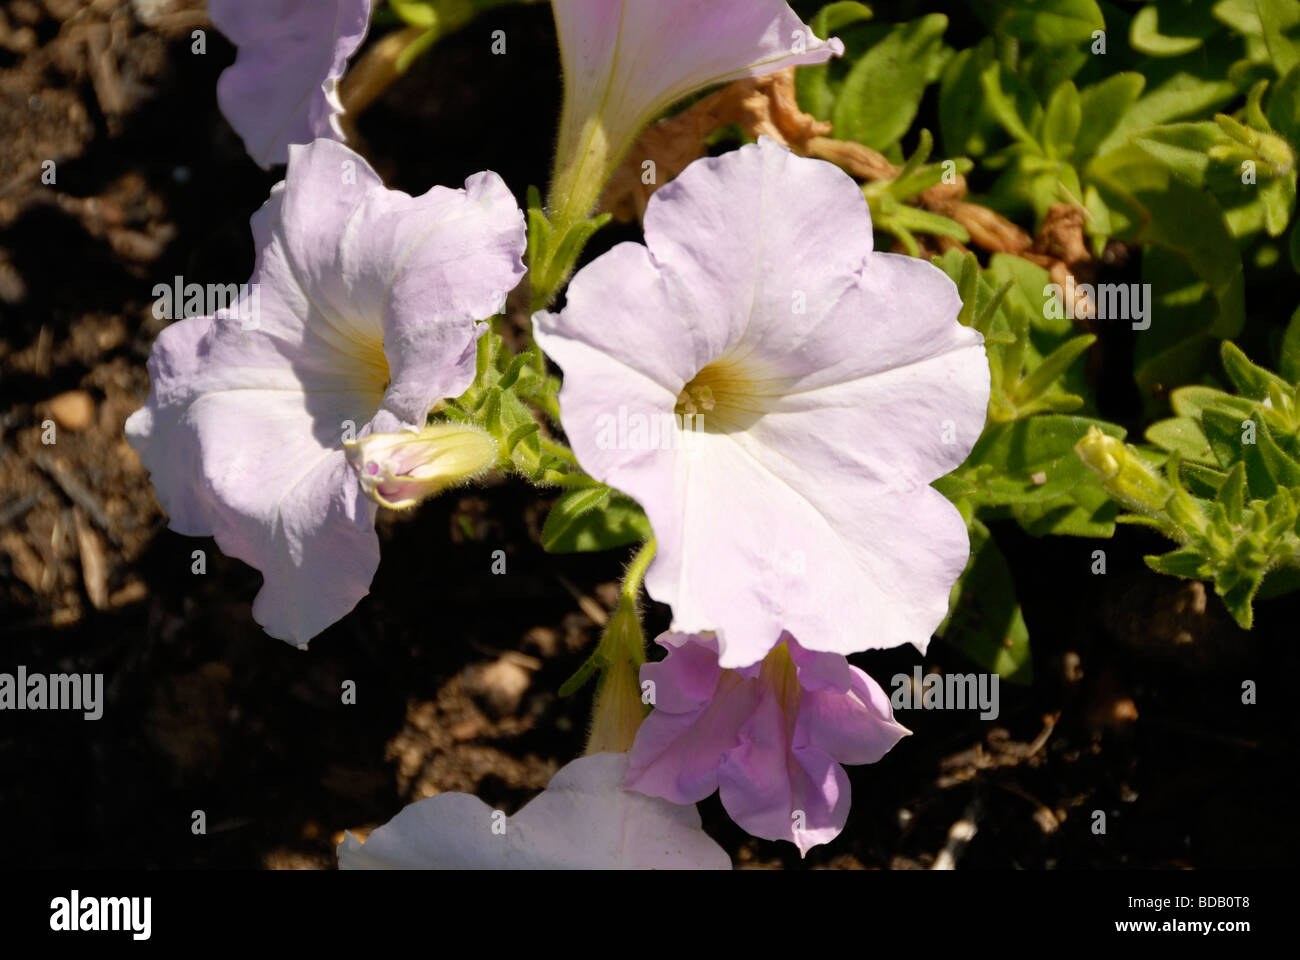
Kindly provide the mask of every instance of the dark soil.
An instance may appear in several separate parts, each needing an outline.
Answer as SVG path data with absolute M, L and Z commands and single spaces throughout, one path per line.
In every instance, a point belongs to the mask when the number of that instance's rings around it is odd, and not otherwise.
M 152 287 L 179 274 L 198 283 L 244 280 L 254 259 L 247 223 L 277 177 L 257 169 L 216 109 L 215 82 L 234 50 L 210 29 L 205 55 L 191 53 L 191 30 L 208 28 L 200 2 L 9 0 L 0 13 L 0 672 L 103 672 L 107 689 L 103 719 L 51 713 L 0 713 L 0 819 L 7 831 L 0 866 L 331 867 L 341 831 L 381 824 L 408 802 L 444 790 L 466 790 L 513 811 L 582 749 L 591 690 L 562 701 L 554 692 L 590 651 L 625 555 L 545 557 L 536 541 L 544 506 L 526 486 L 507 482 L 433 501 L 410 517 L 381 519 L 383 562 L 368 599 L 302 653 L 261 633 L 249 611 L 261 577 L 206 542 L 171 534 L 121 428 L 149 390 L 144 361 L 162 323 L 151 316 Z M 1034 540 L 1009 523 L 994 530 L 1013 567 L 1034 645 L 1034 684 L 1002 689 L 1002 715 L 988 723 L 972 712 L 908 712 L 899 717 L 916 732 L 879 764 L 849 769 L 856 800 L 845 834 L 801 860 L 791 846 L 748 839 L 712 799 L 702 805 L 706 826 L 745 867 L 925 868 L 932 864 L 954 823 L 968 817 L 978 828 L 960 866 L 1033 868 L 1263 866 L 1293 862 L 1296 717 L 1284 695 L 1297 670 L 1295 598 L 1260 603 L 1254 631 L 1238 631 L 1211 592 L 1148 573 L 1139 559 L 1159 546 L 1140 531 L 1122 530 L 1113 541 Z M 544 6 L 504 9 L 439 45 L 361 119 L 364 149 L 390 185 L 417 193 L 491 167 L 519 193 L 545 181 L 559 89 L 552 28 Z M 854 658 L 883 683 L 914 666 L 911 649 Z M 936 641 L 924 669 L 968 672 L 976 667 Z M 490 56 L 488 35 L 503 26 L 511 55 Z M 1108 573 L 1091 575 L 1092 550 L 1107 551 Z M 54 445 L 41 443 L 45 420 L 61 419 Z M 1245 680 L 1258 683 L 1258 705 L 1242 705 Z M 493 550 L 508 554 L 507 574 L 491 573 Z M 206 835 L 190 830 L 196 810 L 206 814 Z M 356 705 L 341 702 L 347 680 L 356 683 Z M 207 572 L 195 575 L 193 551 L 204 550 Z M 1094 834 L 1094 810 L 1106 813 L 1106 833 Z M 630 233 L 607 232 L 591 254 Z

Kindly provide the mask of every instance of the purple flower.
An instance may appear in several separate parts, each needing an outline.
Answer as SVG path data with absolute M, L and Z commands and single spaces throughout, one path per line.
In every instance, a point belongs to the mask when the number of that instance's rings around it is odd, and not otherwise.
M 238 47 L 237 61 L 223 73 L 218 82 L 218 102 L 224 115 L 243 140 L 250 156 L 264 168 L 287 161 L 289 144 L 306 144 L 318 138 L 345 139 L 338 120 L 344 109 L 337 96 L 337 87 L 349 57 L 359 48 L 366 34 L 370 17 L 371 0 L 209 0 L 208 7 L 212 23 Z
M 866 673 L 848 664 L 844 656 L 808 651 L 787 633 L 762 663 L 737 671 L 719 667 L 717 639 L 711 635 L 664 634 L 657 641 L 668 650 L 667 659 L 641 667 L 642 688 L 652 690 L 656 708 L 641 725 L 630 754 L 627 788 L 679 804 L 696 803 L 718 790 L 724 807 L 735 822 L 755 837 L 791 840 L 804 855 L 811 847 L 831 841 L 844 828 L 850 805 L 850 783 L 840 764 L 875 763 L 909 732 L 894 720 L 888 696 Z
M 349 611 L 366 593 L 380 558 L 371 502 L 345 452 L 345 442 L 380 433 L 422 429 L 435 402 L 464 392 L 473 381 L 477 320 L 494 314 L 523 273 L 524 227 L 522 214 L 506 185 L 493 173 L 478 173 L 460 190 L 436 187 L 418 198 L 387 189 L 362 158 L 335 141 L 291 147 L 287 176 L 251 221 L 258 257 L 251 284 L 260 309 L 217 310 L 213 316 L 181 320 L 162 331 L 148 360 L 152 389 L 146 405 L 127 421 L 127 436 L 147 467 L 172 529 L 191 536 L 214 536 L 221 550 L 259 569 L 265 578 L 252 612 L 270 635 L 301 645 Z
M 622 243 L 580 271 L 569 288 L 563 313 L 534 315 L 537 341 L 565 372 L 560 404 L 564 428 L 584 469 L 642 503 L 658 538 L 658 553 L 645 581 L 650 595 L 672 606 L 674 631 L 716 631 L 722 667 L 745 667 L 762 659 L 787 629 L 811 649 L 840 653 L 912 643 L 922 650 L 947 611 L 949 591 L 969 557 L 967 528 L 957 509 L 928 484 L 959 466 L 982 431 L 989 395 L 989 372 L 980 334 L 957 323 L 960 301 L 955 285 L 929 262 L 873 251 L 868 205 L 853 179 L 829 163 L 797 157 L 766 138 L 721 157 L 698 161 L 652 197 L 645 218 L 646 245 Z
M 349 832 L 337 849 L 340 869 L 730 869 L 729 856 L 700 829 L 700 817 L 693 805 L 681 806 L 621 789 L 629 765 L 625 754 L 601 753 L 573 760 L 554 776 L 546 789 L 509 819 L 472 795 L 447 792 L 408 806 L 387 824 L 372 832 L 363 844 Z

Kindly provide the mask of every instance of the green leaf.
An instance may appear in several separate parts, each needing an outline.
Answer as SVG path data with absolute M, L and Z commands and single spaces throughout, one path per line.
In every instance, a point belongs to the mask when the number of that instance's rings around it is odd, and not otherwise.
M 939 126 L 945 151 L 951 156 L 979 156 L 985 152 L 989 135 L 997 129 L 986 107 L 980 84 L 980 74 L 993 59 L 993 38 L 986 38 L 978 47 L 960 51 L 947 63 L 941 80 L 939 98 Z
M 1259 17 L 1267 50 L 1280 76 L 1285 76 L 1300 63 L 1300 3 L 1295 0 L 1257 0 Z
M 1214 6 L 1212 11 L 1213 17 L 1242 36 L 1262 37 L 1262 26 L 1258 15 L 1257 0 L 1219 0 Z
M 1235 84 L 1225 79 L 1206 79 L 1217 75 L 1211 68 L 1204 77 L 1183 70 L 1156 84 L 1147 76 L 1145 93 L 1121 118 L 1110 134 L 1103 139 L 1095 152 L 1099 157 L 1125 146 L 1131 135 L 1167 122 L 1187 118 L 1201 118 L 1235 98 L 1240 92 Z
M 1079 135 L 1076 140 L 1074 158 L 1077 163 L 1082 163 L 1096 153 L 1099 146 L 1115 129 L 1125 114 L 1133 105 L 1141 94 L 1146 82 L 1142 74 L 1134 72 L 1120 72 L 1080 92 L 1081 125 Z
M 1082 483 L 1058 500 L 1015 505 L 1011 508 L 1013 515 L 1024 530 L 1034 536 L 1063 535 L 1093 538 L 1108 538 L 1113 536 L 1118 506 L 1098 483 Z
M 1160 309 L 1151 311 L 1152 325 L 1137 339 L 1137 373 L 1140 384 L 1150 393 L 1158 384 L 1169 388 L 1196 378 L 1204 364 L 1204 352 L 1211 338 L 1225 339 L 1238 335 L 1245 321 L 1244 279 L 1239 248 L 1229 231 L 1221 208 L 1211 194 L 1197 189 L 1133 146 L 1112 152 L 1090 165 L 1090 170 L 1111 209 L 1124 208 L 1137 211 L 1133 226 L 1117 233 L 1121 239 L 1153 245 L 1158 249 L 1144 251 L 1142 275 L 1158 298 Z M 1176 259 L 1159 255 L 1159 249 L 1176 254 Z M 1213 296 L 1213 304 L 1206 302 L 1205 292 Z
M 1204 409 L 1217 409 L 1230 414 L 1239 414 L 1243 417 L 1249 416 L 1254 407 L 1250 401 L 1211 387 L 1192 385 L 1174 390 L 1170 396 L 1171 405 L 1178 416 L 1200 418 Z
M 1283 451 L 1274 439 L 1262 419 L 1257 414 L 1255 418 L 1256 432 L 1256 443 L 1261 458 L 1270 476 L 1281 487 L 1300 488 L 1300 462 Z
M 1205 559 L 1198 551 L 1187 549 L 1174 551 L 1161 556 L 1148 556 L 1144 558 L 1149 567 L 1158 572 L 1186 579 L 1204 579 L 1212 574 Z
M 1025 684 L 1033 682 L 1028 631 L 1015 592 L 1015 585 L 1006 561 L 984 525 L 976 521 L 971 531 L 972 549 L 967 568 L 954 586 L 949 617 L 936 633 L 985 669 L 1012 683 Z
M 984 96 L 985 107 L 1009 135 L 1034 153 L 1040 152 L 1039 143 L 1030 131 L 1019 111 L 1016 100 L 1005 91 L 1003 85 L 1003 66 L 999 61 L 992 61 L 982 68 L 979 74 L 980 86 Z
M 1080 131 L 1082 120 L 1081 100 L 1078 91 L 1073 82 L 1066 81 L 1056 88 L 1049 99 L 1044 115 L 1039 140 L 1050 158 L 1069 158 L 1073 153 L 1076 139 Z
M 797 97 L 802 107 L 818 119 L 823 121 L 831 118 L 837 94 L 830 84 L 830 63 L 804 66 L 795 72 Z M 855 0 L 840 0 L 826 5 L 813 17 L 809 24 L 815 35 L 824 40 L 829 38 L 844 28 L 871 18 L 872 12 L 868 6 Z
M 1241 396 L 1255 400 L 1262 401 L 1269 396 L 1270 386 L 1277 386 L 1289 391 L 1290 387 L 1289 383 L 1271 372 L 1251 362 L 1242 351 L 1231 342 L 1223 342 L 1220 352 L 1225 371 Z
M 1177 417 L 1156 422 L 1147 429 L 1145 435 L 1148 441 L 1166 451 L 1171 452 L 1178 451 L 1186 461 L 1211 466 L 1217 466 L 1219 462 L 1214 455 L 1198 420 L 1191 417 Z
M 432 3 L 418 0 L 390 0 L 390 6 L 407 25 L 426 28 L 435 26 L 438 22 L 439 16 Z
M 1036 366 L 1030 374 L 1016 388 L 1012 399 L 1019 405 L 1025 404 L 1034 399 L 1044 392 L 1066 373 L 1069 367 L 1092 346 L 1096 339 L 1095 335 L 1087 334 L 1072 339 L 1063 344 Z
M 1266 112 L 1268 123 L 1296 149 L 1300 151 L 1300 65 L 1287 73 L 1272 91 Z
M 1095 475 L 1074 452 L 1075 445 L 1093 425 L 1112 437 L 1124 438 L 1123 428 L 1088 418 L 1056 414 L 1044 414 L 987 428 L 961 469 L 976 487 L 975 499 L 988 504 L 1009 504 L 1053 501 L 1068 493 L 1081 483 L 1095 482 Z
M 1209 16 L 1194 16 L 1195 12 L 1205 13 L 1192 7 L 1194 15 L 1188 16 L 1188 4 L 1162 0 L 1142 8 L 1133 18 L 1130 28 L 1130 42 L 1134 49 L 1155 57 L 1172 57 L 1184 55 L 1199 49 L 1217 25 Z
M 1253 418 L 1207 409 L 1202 413 L 1202 426 L 1213 453 L 1221 466 L 1226 469 L 1239 462 L 1244 464 L 1248 486 L 1252 499 L 1267 499 L 1277 493 L 1277 484 L 1260 451 L 1259 434 L 1262 428 L 1259 424 L 1255 424 L 1255 442 L 1245 442 L 1249 435 L 1246 425 Z
M 938 79 L 951 51 L 942 44 L 942 36 L 948 25 L 948 18 L 941 14 L 931 14 L 914 21 L 897 25 L 853 64 L 836 101 L 832 116 L 835 134 L 840 139 L 856 140 L 883 152 L 898 142 L 911 126 L 927 86 Z
M 1243 521 L 1245 498 L 1245 470 L 1243 464 L 1238 463 L 1231 470 L 1216 491 L 1216 499 L 1223 505 L 1227 519 L 1231 524 L 1240 525 Z
M 824 40 L 828 39 L 837 31 L 853 23 L 871 19 L 873 13 L 869 6 L 856 0 L 839 0 L 823 7 L 811 20 L 810 25 L 815 35 Z
M 1206 121 L 1197 123 L 1172 123 L 1153 128 L 1133 138 L 1132 143 L 1145 152 L 1168 166 L 1182 178 L 1199 187 L 1204 185 L 1205 175 L 1211 163 L 1209 151 L 1220 138 L 1220 128 L 1213 122 Z
M 647 539 L 652 534 L 649 522 L 641 508 L 629 498 L 606 487 L 570 491 L 560 497 L 548 516 L 542 531 L 542 546 L 548 552 L 557 554 L 606 550 Z
M 1018 39 L 1050 46 L 1064 46 L 1091 39 L 1094 31 L 1105 30 L 1105 22 L 1100 8 L 1094 0 L 973 0 L 973 5 L 983 18 L 993 26 L 994 32 L 1007 34 Z

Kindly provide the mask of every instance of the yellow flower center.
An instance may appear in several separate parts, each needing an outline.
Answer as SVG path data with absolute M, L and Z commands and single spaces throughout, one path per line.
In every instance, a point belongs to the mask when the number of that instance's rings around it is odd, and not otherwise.
M 752 362 L 744 362 L 724 356 L 705 366 L 683 388 L 678 397 L 674 412 L 680 416 L 699 416 L 696 428 L 717 433 L 739 432 L 754 424 L 771 406 L 770 401 L 780 394 L 771 392 L 772 381 L 755 378 Z

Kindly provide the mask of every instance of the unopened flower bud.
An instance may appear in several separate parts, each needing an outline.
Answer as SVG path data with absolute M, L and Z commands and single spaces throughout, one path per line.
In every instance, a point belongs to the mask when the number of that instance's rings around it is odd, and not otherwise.
M 383 506 L 393 509 L 407 509 L 449 487 L 473 478 L 490 468 L 497 459 L 497 444 L 487 433 L 471 425 L 452 423 L 436 423 L 426 426 L 422 431 L 374 434 L 344 444 L 349 460 L 358 473 L 362 487 L 366 494 Z

